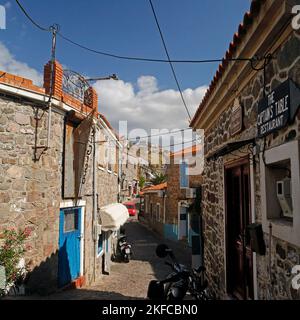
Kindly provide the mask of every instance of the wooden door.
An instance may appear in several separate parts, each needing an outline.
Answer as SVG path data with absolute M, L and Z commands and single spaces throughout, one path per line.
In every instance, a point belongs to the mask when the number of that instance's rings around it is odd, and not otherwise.
M 80 276 L 80 253 L 81 231 L 81 208 L 69 208 L 65 209 L 60 209 L 60 225 L 58 261 L 58 277 L 59 287 L 62 287 L 69 283 Z
M 250 184 L 249 163 L 247 162 L 226 169 L 226 219 L 227 255 L 227 288 L 229 293 L 240 299 L 254 299 L 253 288 L 253 275 L 252 252 L 250 248 L 250 241 L 247 232 L 247 227 L 251 222 L 250 197 Z

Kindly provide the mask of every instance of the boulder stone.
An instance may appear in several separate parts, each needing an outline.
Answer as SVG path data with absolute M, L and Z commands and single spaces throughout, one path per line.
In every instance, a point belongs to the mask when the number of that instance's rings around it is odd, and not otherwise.
M 7 171 L 8 176 L 12 178 L 18 179 L 22 177 L 24 172 L 24 171 L 21 167 L 15 166 L 11 166 Z
M 291 66 L 296 59 L 300 56 L 300 39 L 296 38 L 297 37 L 292 37 L 286 44 L 283 48 L 283 49 L 278 55 L 278 65 L 280 69 L 285 69 Z
M 30 116 L 26 115 L 22 113 L 16 113 L 15 117 L 15 121 L 20 125 L 29 125 L 30 123 Z

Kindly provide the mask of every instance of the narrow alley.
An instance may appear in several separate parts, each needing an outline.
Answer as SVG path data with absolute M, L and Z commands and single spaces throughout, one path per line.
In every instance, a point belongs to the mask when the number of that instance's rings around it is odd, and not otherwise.
M 77 289 L 68 290 L 45 296 L 16 297 L 19 299 L 35 299 L 68 300 L 115 300 L 146 299 L 148 284 L 152 279 L 162 279 L 171 271 L 169 267 L 165 265 L 165 259 L 158 258 L 155 253 L 156 246 L 161 243 L 165 243 L 174 250 L 175 255 L 179 262 L 191 266 L 191 258 L 190 249 L 181 243 L 176 243 L 172 241 L 162 240 L 158 234 L 154 233 L 134 218 L 130 218 L 132 219 L 125 225 L 126 233 L 128 237 L 128 242 L 132 244 L 133 254 L 132 260 L 128 263 L 116 262 L 112 262 L 111 272 L 109 276 L 103 275 L 94 285 Z

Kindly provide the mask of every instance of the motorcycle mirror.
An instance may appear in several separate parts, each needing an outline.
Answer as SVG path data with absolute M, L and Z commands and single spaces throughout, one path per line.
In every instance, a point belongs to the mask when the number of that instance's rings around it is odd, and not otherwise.
M 171 251 L 168 246 L 164 244 L 161 244 L 157 246 L 156 251 L 156 255 L 160 258 L 165 258 Z

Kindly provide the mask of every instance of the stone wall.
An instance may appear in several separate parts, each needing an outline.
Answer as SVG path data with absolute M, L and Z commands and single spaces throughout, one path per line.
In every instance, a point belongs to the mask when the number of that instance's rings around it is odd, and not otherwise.
M 177 224 L 178 220 L 178 202 L 181 195 L 180 184 L 180 182 L 179 165 L 172 163 L 167 166 L 167 173 L 166 171 L 168 185 L 166 195 L 167 195 L 166 202 L 166 221 L 165 219 L 166 224 Z
M 117 174 L 108 172 L 104 169 L 100 168 L 102 169 L 98 169 L 97 174 L 98 187 L 97 185 L 98 193 L 98 204 L 100 208 L 103 206 L 113 203 L 117 203 L 118 201 L 118 178 Z
M 147 207 L 147 211 L 144 214 L 144 218 L 145 218 L 149 226 L 158 233 L 163 236 L 164 234 L 163 220 L 164 212 L 164 198 L 158 196 L 158 193 L 150 192 L 152 193 L 146 193 L 145 196 L 145 211 Z M 159 222 L 156 218 L 156 214 L 151 213 L 151 204 L 153 205 L 153 209 L 155 213 L 156 211 L 156 205 L 159 204 L 160 206 L 160 218 Z
M 128 197 L 130 199 L 133 191 L 133 184 L 136 180 L 138 183 L 138 165 L 130 162 L 130 159 L 136 159 L 130 156 L 129 161 L 127 165 L 125 161 L 123 158 L 122 169 L 122 174 L 126 175 L 125 176 L 125 179 L 122 186 L 121 187 L 121 201 L 126 201 Z M 131 188 L 129 187 L 131 184 Z
M 0 232 L 7 228 L 28 228 L 32 233 L 26 243 L 27 250 L 24 261 L 29 265 L 30 276 L 28 286 L 29 290 L 36 291 L 43 294 L 57 289 L 58 252 L 59 236 L 59 220 L 60 204 L 62 200 L 64 116 L 54 111 L 52 112 L 51 147 L 41 155 L 39 159 L 35 159 L 34 145 L 45 146 L 47 137 L 48 113 L 24 103 L 14 102 L 13 100 L 1 98 L 0 103 L 0 214 Z M 93 160 L 90 156 L 82 198 L 86 203 L 85 207 L 84 244 L 84 273 L 87 283 L 92 283 L 94 279 L 94 243 L 92 231 L 93 221 Z M 118 188 L 118 179 L 116 175 L 98 170 L 97 174 L 99 201 L 99 207 L 117 202 Z M 102 259 L 96 259 L 96 277 L 100 276 L 102 272 Z M 37 110 L 40 120 L 37 125 L 35 118 Z M 41 149 L 38 149 L 38 157 Z
M 224 231 L 225 219 L 224 196 L 224 163 L 249 154 L 249 150 L 245 148 L 234 153 L 215 160 L 206 161 L 204 170 L 203 197 L 203 215 L 205 243 L 205 262 L 211 287 L 220 298 L 226 296 L 225 279 L 225 238 Z M 232 138 L 230 137 L 231 109 L 226 109 L 209 130 L 205 132 L 205 156 L 207 157 L 230 141 L 245 140 L 256 136 L 256 123 L 258 102 L 263 98 L 263 76 L 262 71 L 256 74 L 238 96 L 241 105 L 243 109 L 243 120 L 244 126 L 243 131 Z M 269 271 L 268 263 L 269 247 L 265 256 L 257 256 L 258 298 L 263 299 L 283 299 L 288 297 L 288 289 L 290 278 L 288 274 L 292 264 L 299 264 L 299 248 L 272 236 L 271 271 L 271 278 Z M 274 58 L 266 68 L 266 87 L 268 93 L 290 77 L 300 88 L 300 35 L 293 32 L 286 41 L 274 54 Z M 292 139 L 299 139 L 300 127 L 300 111 L 294 123 L 266 137 L 266 150 L 290 140 L 291 134 L 295 130 L 296 136 Z M 255 157 L 254 167 L 255 179 L 255 216 L 257 222 L 261 222 L 262 218 L 260 181 L 259 158 Z M 265 233 L 265 241 L 268 246 L 268 235 Z M 257 143 L 262 145 L 261 141 Z
M 61 181 L 63 142 L 63 116 L 54 112 L 52 113 L 51 148 L 41 155 L 39 161 L 35 161 L 34 146 L 45 146 L 47 136 L 47 121 L 48 113 L 27 104 L 14 101 L 8 98 L 0 98 L 0 188 L 0 231 L 9 228 L 27 228 L 32 232 L 27 242 L 26 261 L 32 274 L 29 280 L 29 287 L 35 287 L 42 291 L 45 287 L 51 290 L 57 286 L 57 261 L 59 226 L 59 213 L 61 194 Z M 36 117 L 41 118 L 36 125 Z
M 175 163 L 173 161 L 167 166 L 167 170 L 166 170 L 168 186 L 167 188 L 166 211 L 166 224 L 174 224 L 174 221 L 178 222 L 178 205 L 179 201 L 183 200 L 187 200 L 186 197 L 186 190 L 180 188 L 180 165 Z M 189 175 L 189 188 L 196 188 L 200 186 L 202 182 L 202 177 L 199 175 Z M 190 199 L 187 201 L 191 202 L 194 200 Z

